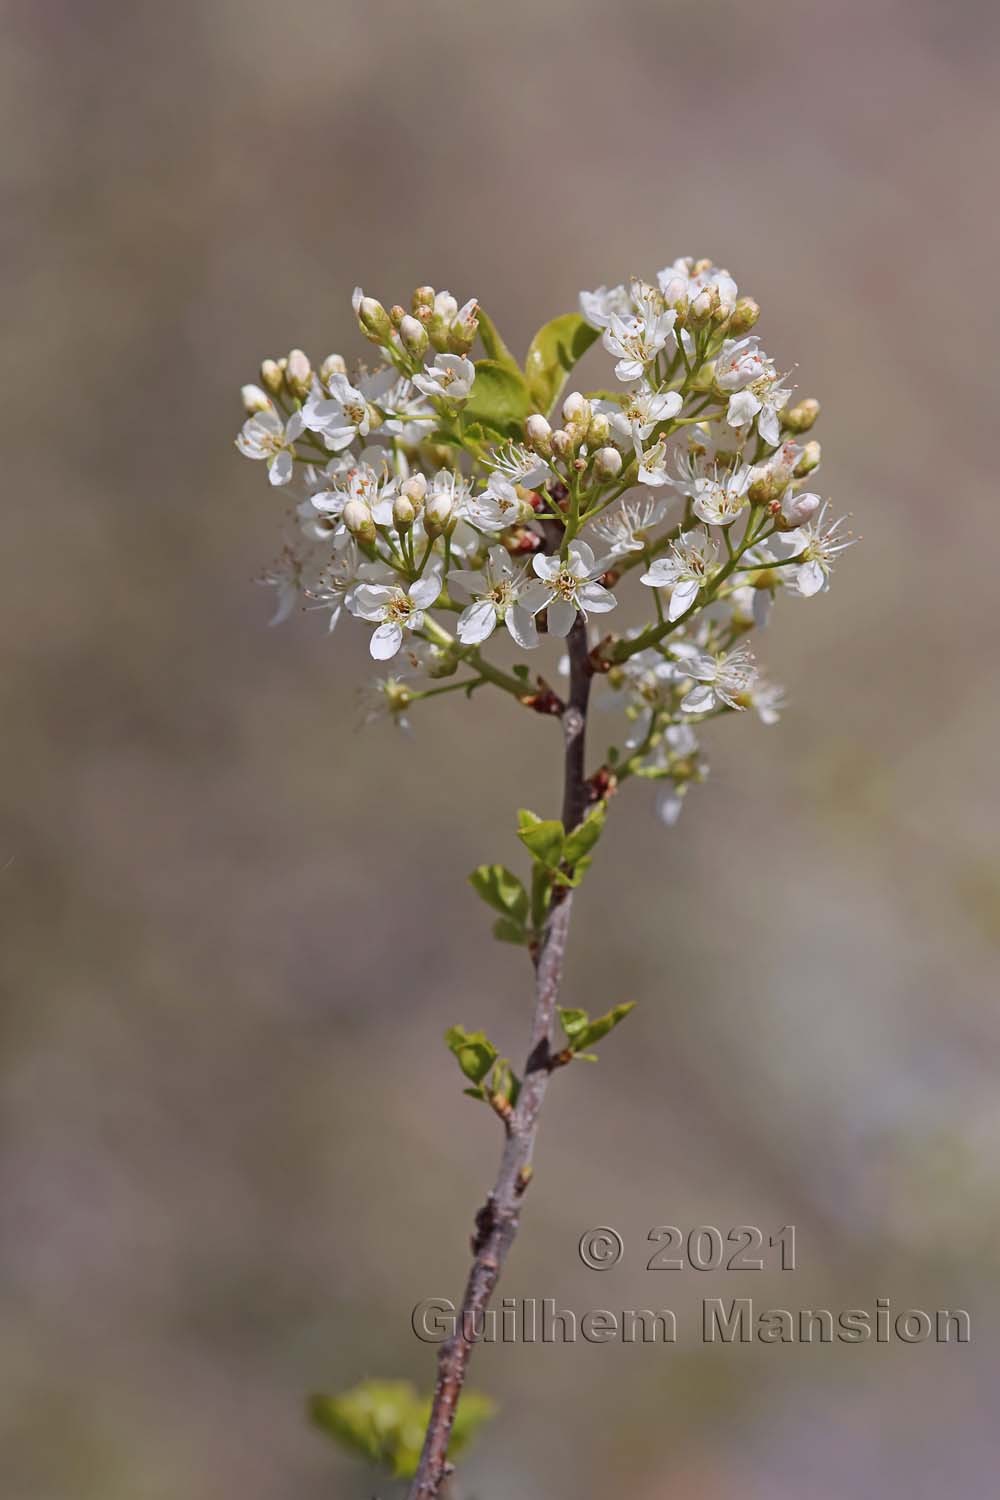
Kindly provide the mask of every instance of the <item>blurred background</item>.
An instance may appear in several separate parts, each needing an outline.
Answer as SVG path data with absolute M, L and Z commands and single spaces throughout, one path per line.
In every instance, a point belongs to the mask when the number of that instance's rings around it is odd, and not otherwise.
M 494 946 L 464 873 L 482 860 L 516 860 L 512 810 L 555 807 L 558 731 L 502 700 L 428 705 L 408 742 L 384 724 L 356 732 L 368 632 L 307 615 L 269 632 L 271 597 L 251 583 L 275 553 L 282 502 L 233 448 L 241 383 L 289 347 L 366 356 L 349 308 L 356 281 L 390 304 L 424 281 L 481 299 L 516 351 L 582 288 L 655 271 L 680 254 L 710 255 L 763 304 L 766 346 L 823 405 L 821 487 L 864 536 L 822 599 L 781 609 L 759 651 L 792 700 L 780 729 L 741 719 L 707 736 L 713 775 L 667 832 L 640 784 L 621 797 L 573 932 L 566 1003 L 642 1002 L 595 1069 L 568 1070 L 550 1095 L 529 1203 L 503 1291 L 577 1308 L 674 1307 L 678 1346 L 496 1346 L 476 1354 L 473 1382 L 502 1406 L 463 1471 L 463 1494 L 494 1500 L 745 1496 L 755 1500 L 990 1493 L 996 1476 L 1000 866 L 997 859 L 995 453 L 998 10 L 983 0 L 847 0 L 835 6 L 676 0 L 383 4 L 217 0 L 171 5 L 8 1 L 2 8 L 4 359 L 9 395 L 2 612 L 0 1146 L 0 1434 L 5 1500 L 312 1500 L 369 1497 L 376 1481 L 304 1422 L 303 1395 L 384 1374 L 431 1382 L 434 1353 L 409 1330 L 414 1301 L 461 1293 L 471 1217 L 496 1166 L 497 1122 L 463 1096 L 441 1033 L 459 1019 L 522 1053 L 530 988 L 523 954 Z M 971 1346 L 702 1347 L 695 1331 L 702 1296 L 753 1296 L 758 1305 L 968 1308 Z M 793 1274 L 646 1272 L 649 1228 L 796 1224 L 800 1269 Z M 578 1236 L 597 1223 L 618 1228 L 627 1253 L 603 1276 L 579 1264 Z

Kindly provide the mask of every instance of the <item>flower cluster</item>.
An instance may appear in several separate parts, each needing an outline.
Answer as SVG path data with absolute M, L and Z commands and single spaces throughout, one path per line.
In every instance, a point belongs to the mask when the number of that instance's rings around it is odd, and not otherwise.
M 292 497 L 291 531 L 280 561 L 263 580 L 278 589 L 278 620 L 298 604 L 328 611 L 331 630 L 345 614 L 370 627 L 370 654 L 380 662 L 402 657 L 402 669 L 376 683 L 370 701 L 405 725 L 411 705 L 442 693 L 493 685 L 534 710 L 560 712 L 560 697 L 527 662 L 504 663 L 505 651 L 533 652 L 583 630 L 595 680 L 606 683 L 629 723 L 622 745 L 609 749 L 601 774 L 603 790 L 633 775 L 661 782 L 660 811 L 672 823 L 688 787 L 706 774 L 694 726 L 751 707 L 765 724 L 776 722 L 784 695 L 760 674 L 746 639 L 780 596 L 807 598 L 826 589 L 837 556 L 852 540 L 812 487 L 821 449 L 808 435 L 820 410 L 814 399 L 798 400 L 754 332 L 760 310 L 726 272 L 703 260 L 679 259 L 655 278 L 580 294 L 580 312 L 556 318 L 538 332 L 521 367 L 477 302 L 421 286 L 406 311 L 355 291 L 354 309 L 361 331 L 379 353 L 372 370 L 331 353 L 316 367 L 301 350 L 262 364 L 259 383 L 243 387 L 246 421 L 236 441 L 240 453 L 265 464 L 269 481 Z M 615 389 L 561 394 L 575 364 L 598 339 L 613 362 Z M 644 623 L 606 634 L 629 584 L 644 609 Z

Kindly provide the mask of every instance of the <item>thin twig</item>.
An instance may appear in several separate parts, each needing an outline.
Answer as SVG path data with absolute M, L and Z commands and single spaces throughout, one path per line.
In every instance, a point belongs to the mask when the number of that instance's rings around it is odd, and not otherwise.
M 573 896 L 572 889 L 556 886 L 545 929 L 535 957 L 536 983 L 534 1009 L 525 1074 L 515 1110 L 506 1125 L 505 1145 L 494 1187 L 477 1215 L 472 1245 L 473 1260 L 453 1335 L 441 1345 L 432 1408 L 419 1466 L 409 1493 L 409 1500 L 437 1500 L 450 1469 L 447 1459 L 448 1444 L 473 1345 L 472 1335 L 490 1302 L 508 1252 L 518 1231 L 521 1200 L 532 1173 L 531 1165 L 541 1108 L 553 1069 L 552 1032 L 563 969 Z M 585 775 L 585 736 L 592 670 L 589 661 L 585 623 L 578 615 L 568 641 L 571 673 L 569 698 L 562 715 L 564 734 L 563 824 L 569 832 L 586 814 L 590 797 Z

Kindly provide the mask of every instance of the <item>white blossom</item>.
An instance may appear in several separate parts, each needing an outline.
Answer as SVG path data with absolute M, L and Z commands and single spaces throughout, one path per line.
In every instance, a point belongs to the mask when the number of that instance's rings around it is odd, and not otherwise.
M 614 314 L 624 318 L 631 313 L 631 305 L 629 295 L 625 287 L 621 285 L 609 289 L 603 285 L 592 292 L 580 291 L 579 302 L 582 316 L 594 328 L 603 329 L 608 326 Z
M 810 597 L 827 588 L 834 561 L 838 555 L 852 545 L 856 539 L 840 531 L 846 523 L 846 518 L 841 517 L 829 525 L 824 524 L 829 503 L 824 503 L 815 520 L 778 538 L 799 561 L 781 570 L 790 575 L 789 586 L 802 597 Z
M 284 425 L 275 410 L 264 410 L 248 417 L 236 439 L 236 446 L 243 455 L 251 459 L 266 462 L 270 484 L 281 487 L 290 481 L 293 471 L 294 443 L 303 431 L 304 424 L 300 412 L 292 413 Z
M 454 354 L 442 353 L 437 355 L 433 363 L 425 368 L 424 372 L 413 377 L 413 383 L 425 396 L 445 398 L 454 401 L 468 400 L 475 377 L 475 366 L 468 358 Z
M 330 560 L 313 587 L 308 590 L 308 596 L 312 602 L 312 608 L 329 610 L 330 614 L 329 629 L 332 633 L 340 618 L 344 605 L 357 580 L 360 559 L 354 540 L 344 533 L 341 537 Z
M 347 607 L 353 615 L 377 625 L 370 642 L 371 656 L 378 660 L 386 660 L 395 656 L 403 645 L 403 630 L 420 630 L 424 622 L 424 611 L 434 604 L 441 591 L 441 573 L 434 569 L 409 585 L 360 583 L 347 597 Z
M 713 265 L 695 261 L 691 256 L 676 259 L 671 265 L 658 273 L 658 283 L 668 306 L 677 306 L 684 302 L 693 303 L 700 294 L 713 289 L 718 295 L 720 312 L 727 318 L 735 309 L 738 293 L 737 284 L 728 272 Z M 701 270 L 695 270 L 696 265 L 702 266 Z
M 633 500 L 623 501 L 620 506 L 590 523 L 587 531 L 603 548 L 609 557 L 621 556 L 632 551 L 642 551 L 649 540 L 649 532 L 667 515 L 668 501 L 649 497 L 640 497 Z
M 698 519 L 710 525 L 729 526 L 745 508 L 748 503 L 747 493 L 751 480 L 751 468 L 747 465 L 740 465 L 733 469 L 725 469 L 720 473 L 716 465 L 711 472 L 701 475 L 693 482 L 693 510 Z
M 487 455 L 486 462 L 497 475 L 513 483 L 533 487 L 552 474 L 550 468 L 545 460 L 522 444 L 509 442 Z
M 757 671 L 753 656 L 747 645 L 741 644 L 731 651 L 712 655 L 697 653 L 685 659 L 683 666 L 684 673 L 697 681 L 697 685 L 683 697 L 681 707 L 687 713 L 706 713 L 721 706 L 736 709 L 745 708 L 756 679 Z
M 718 548 L 709 533 L 701 527 L 673 541 L 667 555 L 655 559 L 640 579 L 643 584 L 655 588 L 667 588 L 671 590 L 667 612 L 669 620 L 675 621 L 694 604 L 700 591 L 713 575 L 718 563 Z
M 649 367 L 671 339 L 677 312 L 663 307 L 661 297 L 650 288 L 634 286 L 632 293 L 634 312 L 626 318 L 613 313 L 602 337 L 604 348 L 616 358 L 615 374 L 620 381 L 631 382 L 643 379 Z
M 489 548 L 487 560 L 482 570 L 455 569 L 448 576 L 449 589 L 454 586 L 473 600 L 458 617 L 457 636 L 464 645 L 477 645 L 488 639 L 498 624 L 503 623 L 516 643 L 523 648 L 532 649 L 538 645 L 537 628 L 533 617 L 519 600 L 529 585 L 524 568 L 517 567 L 504 547 L 495 544 Z
M 330 396 L 324 396 L 321 391 L 311 392 L 302 409 L 302 418 L 306 427 L 319 434 L 328 448 L 334 452 L 339 452 L 351 445 L 357 438 L 366 436 L 370 429 L 370 409 L 364 394 L 351 384 L 346 375 L 334 373 L 329 376 L 327 384 Z
M 498 532 L 531 516 L 530 506 L 518 496 L 515 485 L 500 473 L 493 472 L 484 490 L 468 497 L 463 514 L 476 527 L 484 531 Z
M 617 601 L 614 595 L 596 580 L 606 571 L 604 559 L 598 563 L 590 546 L 578 539 L 569 545 L 567 558 L 535 554 L 531 563 L 539 581 L 526 590 L 521 601 L 531 614 L 536 614 L 543 608 L 547 609 L 548 630 L 551 635 L 563 637 L 568 636 L 579 610 L 585 620 L 589 612 L 604 613 L 616 607 Z

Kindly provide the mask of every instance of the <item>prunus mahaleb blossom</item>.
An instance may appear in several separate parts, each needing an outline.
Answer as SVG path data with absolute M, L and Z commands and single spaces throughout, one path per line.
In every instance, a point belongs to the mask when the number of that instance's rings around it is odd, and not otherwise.
M 544 324 L 519 362 L 480 303 L 423 285 L 390 309 L 357 287 L 352 302 L 361 337 L 379 352 L 375 369 L 331 352 L 315 367 L 301 348 L 262 363 L 258 379 L 241 387 L 246 420 L 235 442 L 291 499 L 280 559 L 260 580 L 277 590 L 276 623 L 300 606 L 371 626 L 369 654 L 394 666 L 363 693 L 364 721 L 386 719 L 405 731 L 438 695 L 496 690 L 518 708 L 561 721 L 564 770 L 561 816 L 546 818 L 522 808 L 516 834 L 531 860 L 527 882 L 501 864 L 480 865 L 470 879 L 493 913 L 495 937 L 528 950 L 537 976 L 530 1046 L 521 1076 L 485 1034 L 453 1026 L 445 1036 L 473 1099 L 488 1105 L 504 1124 L 505 1147 L 494 1185 L 477 1217 L 462 1318 L 484 1315 L 519 1221 L 541 1106 L 551 1074 L 599 1045 L 632 1008 L 627 1002 L 596 1018 L 557 1005 L 570 911 L 615 795 L 632 779 L 653 782 L 658 819 L 669 829 L 709 773 L 701 738 L 735 714 L 773 726 L 784 707 L 784 691 L 759 669 L 749 643 L 788 596 L 807 599 L 827 591 L 835 562 L 853 540 L 816 490 L 818 401 L 794 397 L 756 331 L 760 306 L 711 260 L 680 256 L 649 281 L 635 279 L 579 293 L 579 309 Z M 400 1382 L 369 1382 L 340 1398 L 320 1398 L 313 1411 L 337 1436 L 373 1456 L 372 1409 L 378 1410 L 378 1451 L 400 1476 L 414 1476 L 409 1500 L 437 1500 L 471 1405 L 460 1401 L 473 1340 L 461 1333 L 442 1344 L 434 1396 L 425 1403 Z M 596 696 L 620 713 L 593 768 L 586 763 L 588 715 Z M 617 393 L 603 374 L 563 390 L 590 349 L 610 357 Z

